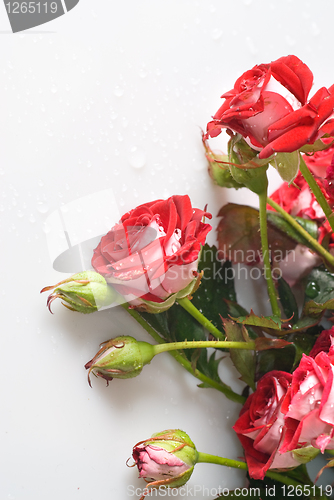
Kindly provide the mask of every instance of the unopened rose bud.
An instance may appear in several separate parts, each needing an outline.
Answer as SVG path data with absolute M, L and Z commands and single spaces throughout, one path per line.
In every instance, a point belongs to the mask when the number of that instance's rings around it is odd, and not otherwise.
M 110 305 L 114 302 L 117 293 L 108 285 L 104 277 L 97 273 L 92 271 L 85 271 L 87 272 L 78 273 L 63 281 L 53 286 L 49 286 L 42 289 L 40 293 L 47 291 L 53 290 L 47 300 L 47 305 L 50 311 L 52 302 L 58 298 L 61 299 L 64 306 L 73 311 L 77 311 L 83 313 L 92 313 L 103 307 Z
M 266 172 L 268 168 L 267 163 L 261 166 L 261 162 L 258 164 L 256 157 L 256 152 L 242 139 L 235 142 L 233 137 L 229 142 L 229 156 L 231 164 L 230 167 L 230 172 L 234 180 L 242 186 L 245 186 L 253 192 L 257 194 L 260 194 L 266 190 L 268 184 Z M 253 162 L 253 166 L 259 165 L 255 168 L 245 169 L 237 166 L 239 165 L 252 164 Z
M 235 181 L 230 172 L 229 166 L 230 162 L 228 156 L 226 155 L 215 153 L 211 150 L 207 140 L 202 137 L 205 150 L 205 155 L 207 159 L 208 163 L 208 172 L 214 183 L 222 187 L 233 188 L 238 189 L 244 187 L 240 182 Z
M 120 336 L 103 343 L 101 348 L 93 359 L 86 364 L 85 368 L 89 370 L 88 375 L 89 386 L 91 385 L 90 378 L 91 371 L 95 376 L 103 378 L 109 383 L 113 378 L 118 378 L 123 379 L 132 378 L 140 374 L 144 365 L 149 363 L 155 355 L 154 346 L 146 342 L 138 341 L 130 336 Z
M 189 479 L 198 460 L 198 453 L 194 444 L 186 433 L 180 430 L 168 430 L 154 434 L 150 439 L 138 443 L 134 446 L 132 456 L 139 471 L 139 477 L 144 478 L 148 483 L 149 488 L 158 488 L 161 486 L 168 486 L 174 488 L 184 485 Z

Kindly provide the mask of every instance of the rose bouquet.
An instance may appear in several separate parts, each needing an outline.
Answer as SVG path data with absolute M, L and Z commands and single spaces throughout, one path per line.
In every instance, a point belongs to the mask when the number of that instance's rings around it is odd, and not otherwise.
M 334 445 L 334 328 L 331 324 L 334 307 L 334 218 L 333 214 L 334 198 L 334 86 L 317 90 L 310 99 L 313 76 L 308 66 L 295 56 L 286 56 L 270 63 L 256 66 L 237 79 L 233 89 L 223 95 L 224 103 L 209 122 L 202 138 L 210 176 L 222 188 L 247 188 L 259 196 L 259 209 L 230 203 L 220 208 L 217 246 L 209 246 L 205 241 L 211 227 L 205 220 L 212 218 L 206 208 L 193 208 L 188 196 L 173 196 L 166 200 L 149 201 L 126 213 L 101 239 L 92 256 L 92 270 L 77 274 L 44 290 L 52 291 L 47 300 L 48 308 L 58 298 L 72 311 L 91 313 L 110 306 L 122 306 L 151 336 L 156 343 L 137 341 L 130 334 L 107 340 L 86 365 L 90 385 L 93 375 L 109 382 L 115 378 L 124 379 L 138 376 L 155 355 L 167 351 L 189 372 L 200 381 L 200 388 L 214 388 L 242 406 L 233 428 L 244 450 L 244 460 L 219 457 L 198 451 L 187 433 L 177 429 L 166 430 L 136 444 L 132 452 L 133 464 L 148 484 L 142 498 L 155 489 L 178 488 L 188 481 L 196 464 L 203 462 L 244 469 L 251 498 L 269 498 L 272 487 L 280 499 L 287 495 L 318 499 L 330 498 L 331 486 L 323 488 L 310 480 L 305 464 L 321 453 L 331 456 Z M 248 311 L 238 301 L 234 285 L 236 268 L 241 265 L 248 266 L 250 279 L 263 279 L 272 312 L 264 316 L 262 311 Z M 222 354 L 228 352 L 246 387 L 241 395 L 234 391 L 220 378 L 219 365 Z M 283 181 L 283 185 L 268 198 L 267 168 L 276 168 Z M 229 135 L 227 154 L 213 152 L 209 142 L 224 131 Z M 223 490 L 222 496 L 232 498 L 235 493 Z M 334 465 L 330 459 L 326 468 Z

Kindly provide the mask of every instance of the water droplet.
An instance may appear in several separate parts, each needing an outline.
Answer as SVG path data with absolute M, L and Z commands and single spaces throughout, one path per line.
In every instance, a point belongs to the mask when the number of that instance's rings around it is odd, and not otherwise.
M 318 294 L 320 290 L 320 288 L 318 284 L 314 282 L 309 282 L 306 287 L 305 292 L 306 296 L 312 299 L 316 297 Z
M 57 88 L 55 84 L 53 84 L 51 88 L 51 92 L 54 93 L 58 92 L 57 91 Z
M 136 146 L 134 146 L 130 149 L 130 153 L 128 156 L 128 160 L 131 166 L 136 169 L 139 169 L 145 166 L 146 162 L 146 156 L 145 151 L 140 148 Z
M 30 222 L 33 223 L 36 221 L 36 220 L 33 214 L 30 214 L 29 219 Z

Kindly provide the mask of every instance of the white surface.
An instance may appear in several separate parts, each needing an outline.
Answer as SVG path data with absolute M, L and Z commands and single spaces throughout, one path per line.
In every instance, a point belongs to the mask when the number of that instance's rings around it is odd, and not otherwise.
M 207 174 L 200 133 L 220 104 L 220 94 L 231 88 L 238 75 L 255 64 L 269 61 L 293 52 L 311 66 L 318 87 L 334 83 L 334 71 L 327 48 L 332 46 L 333 2 L 324 0 L 316 8 L 311 1 L 220 0 L 204 1 L 146 1 L 82 0 L 72 11 L 50 23 L 20 34 L 11 33 L 4 6 L 0 6 L 1 94 L 1 218 L 1 356 L 0 499 L 14 500 L 134 498 L 127 486 L 144 487 L 135 470 L 124 466 L 134 444 L 159 430 L 176 427 L 188 432 L 200 451 L 236 458 L 243 453 L 231 428 L 240 408 L 215 391 L 198 389 L 197 382 L 167 355 L 159 355 L 136 380 L 113 381 L 107 389 L 103 380 L 93 380 L 93 390 L 88 386 L 84 364 L 94 355 L 100 342 L 124 332 L 144 340 L 151 340 L 123 311 L 113 309 L 87 316 L 71 313 L 55 302 L 53 316 L 46 310 L 46 296 L 39 296 L 40 289 L 66 276 L 51 267 L 58 250 L 51 244 L 54 230 L 49 218 L 75 204 L 78 209 L 72 236 L 81 239 L 89 221 L 92 236 L 113 223 L 113 216 L 146 201 L 175 194 L 190 194 L 194 206 L 205 207 L 214 214 L 228 200 L 256 203 L 256 199 L 244 191 L 224 191 L 213 186 Z M 216 497 L 213 488 L 243 486 L 243 475 L 235 471 L 199 463 L 188 485 L 193 497 L 206 500 Z M 93 201 L 101 190 L 111 190 L 110 213 Z M 238 382 L 226 359 L 226 381 Z M 216 240 L 214 230 L 209 241 Z

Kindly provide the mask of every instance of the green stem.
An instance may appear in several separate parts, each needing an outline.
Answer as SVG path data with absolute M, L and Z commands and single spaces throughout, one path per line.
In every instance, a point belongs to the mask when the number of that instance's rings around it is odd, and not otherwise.
M 217 456 L 199 452 L 198 455 L 198 463 L 210 463 L 244 470 L 248 470 L 247 464 L 244 462 L 229 459 Z M 280 482 L 284 484 L 296 486 L 303 484 L 279 473 L 270 471 L 267 471 L 266 476 L 270 478 Z
M 219 330 L 200 312 L 192 303 L 187 297 L 182 299 L 178 299 L 177 302 L 192 316 L 217 339 L 224 339 L 224 334 Z
M 298 222 L 279 205 L 268 197 L 267 203 L 285 218 L 285 219 L 292 227 L 298 231 L 300 235 L 304 237 L 305 239 L 314 250 L 317 253 L 325 259 L 329 263 L 334 267 L 334 256 L 327 251 L 322 245 L 307 232 Z
M 264 275 L 266 280 L 268 293 L 270 301 L 273 314 L 278 317 L 281 317 L 281 314 L 277 299 L 277 296 L 275 286 L 272 275 L 270 260 L 269 247 L 268 243 L 267 222 L 267 189 L 260 194 L 259 195 L 259 217 L 260 223 L 261 243 L 263 259 L 264 269 Z
M 255 350 L 255 342 L 240 342 L 218 341 L 183 341 L 181 342 L 176 342 L 166 343 L 154 346 L 155 354 L 160 354 L 158 353 L 164 352 L 182 349 L 207 348 L 215 348 L 236 349 L 251 350 Z
M 327 218 L 332 230 L 334 231 L 334 216 L 333 212 L 326 199 L 321 189 L 315 179 L 313 175 L 307 166 L 301 155 L 300 156 L 300 171 L 310 188 Z
M 177 351 L 172 351 L 170 353 L 178 363 L 179 363 L 191 374 L 205 384 L 221 392 L 229 399 L 240 404 L 245 404 L 246 398 L 236 393 L 225 384 L 212 379 L 193 367 L 192 363 L 185 358 L 182 354 Z M 157 331 L 146 322 L 136 310 L 130 308 L 126 302 L 119 305 L 121 305 L 153 338 L 158 344 L 165 344 L 165 341 L 160 336 Z

